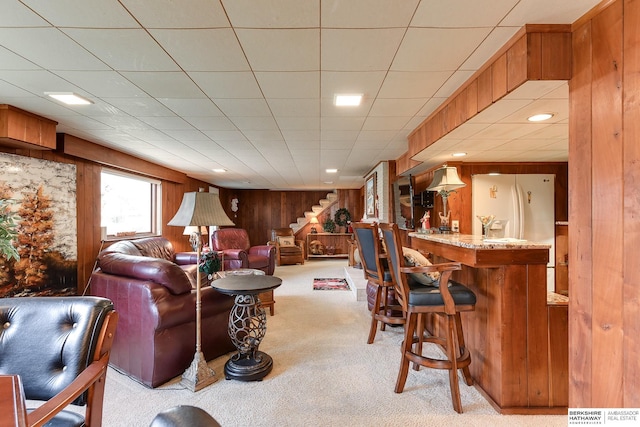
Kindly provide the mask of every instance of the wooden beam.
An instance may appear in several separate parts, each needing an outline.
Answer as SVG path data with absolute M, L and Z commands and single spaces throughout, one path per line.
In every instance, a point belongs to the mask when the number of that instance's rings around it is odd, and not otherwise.
M 0 106 L 0 145 L 16 148 L 47 150 L 52 150 L 56 148 L 56 128 L 57 122 L 36 115 L 9 105 L 4 104 Z

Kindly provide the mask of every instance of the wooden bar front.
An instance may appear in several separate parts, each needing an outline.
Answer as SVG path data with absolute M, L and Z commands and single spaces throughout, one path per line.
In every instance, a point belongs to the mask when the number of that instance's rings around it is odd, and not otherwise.
M 527 243 L 485 244 L 478 236 L 456 235 L 434 235 L 411 233 L 411 247 L 431 253 L 434 262 L 457 261 L 463 264 L 462 270 L 454 273 L 453 279 L 468 286 L 477 296 L 476 311 L 462 313 L 462 319 L 466 342 L 472 357 L 470 368 L 476 387 L 501 414 L 566 414 L 568 402 L 567 384 L 551 379 L 558 366 L 564 366 L 563 361 L 555 356 L 563 352 L 550 347 L 556 340 L 549 339 L 555 333 L 547 312 L 546 266 L 549 256 L 549 246 Z

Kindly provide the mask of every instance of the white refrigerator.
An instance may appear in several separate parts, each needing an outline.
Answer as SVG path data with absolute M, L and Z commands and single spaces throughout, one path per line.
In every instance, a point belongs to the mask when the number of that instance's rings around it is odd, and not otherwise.
M 483 216 L 494 215 L 496 220 L 491 226 L 488 234 L 489 238 L 499 239 L 504 238 L 521 239 L 533 242 L 550 244 L 551 246 L 547 268 L 547 289 L 552 292 L 555 288 L 555 183 L 555 174 L 504 174 L 498 175 L 478 174 L 472 176 L 473 235 L 482 235 L 482 225 L 477 215 Z

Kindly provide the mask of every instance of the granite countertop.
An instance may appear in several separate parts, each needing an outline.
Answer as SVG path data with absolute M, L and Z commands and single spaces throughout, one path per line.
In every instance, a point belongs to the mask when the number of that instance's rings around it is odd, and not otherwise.
M 471 249 L 547 249 L 552 248 L 550 244 L 539 243 L 522 240 L 508 238 L 488 239 L 484 239 L 480 236 L 461 234 L 434 234 L 415 232 L 407 234 L 412 238 L 421 239 Z

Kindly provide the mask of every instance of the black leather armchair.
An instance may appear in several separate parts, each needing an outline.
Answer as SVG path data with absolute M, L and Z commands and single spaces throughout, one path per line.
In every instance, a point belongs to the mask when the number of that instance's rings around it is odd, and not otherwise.
M 110 300 L 96 297 L 25 297 L 0 299 L 0 358 L 0 374 L 18 374 L 22 381 L 26 399 L 45 402 L 27 415 L 28 425 L 41 425 L 52 419 L 55 426 L 100 426 L 102 421 L 102 408 L 106 373 L 117 320 L 117 315 Z M 71 403 L 85 406 L 85 416 L 75 412 L 63 410 Z

